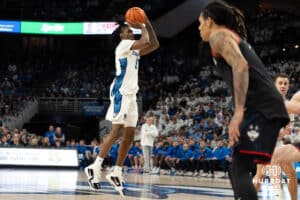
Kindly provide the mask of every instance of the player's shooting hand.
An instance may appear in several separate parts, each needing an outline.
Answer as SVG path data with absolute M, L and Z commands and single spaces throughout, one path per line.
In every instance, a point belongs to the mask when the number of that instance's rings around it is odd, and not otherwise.
M 236 111 L 233 116 L 229 124 L 228 128 L 229 138 L 229 142 L 230 146 L 234 145 L 235 143 L 239 141 L 240 132 L 239 131 L 239 127 L 243 119 L 243 111 Z
M 137 22 L 127 22 L 129 26 L 136 29 L 140 29 L 144 27 L 145 26 L 141 23 Z

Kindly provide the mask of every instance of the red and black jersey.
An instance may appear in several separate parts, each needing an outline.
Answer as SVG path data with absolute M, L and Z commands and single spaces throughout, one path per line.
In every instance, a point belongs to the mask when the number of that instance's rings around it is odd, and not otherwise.
M 246 100 L 245 108 L 260 112 L 268 119 L 283 119 L 283 122 L 282 126 L 285 126 L 289 121 L 289 117 L 286 109 L 284 104 L 284 100 L 276 88 L 274 82 L 269 74 L 266 69 L 264 65 L 251 46 L 244 40 L 240 40 L 238 43 L 241 52 L 244 57 L 248 63 L 249 69 L 249 83 Z M 227 84 L 229 88 L 234 95 L 233 80 L 233 76 L 232 67 L 220 56 L 212 52 L 215 66 L 214 68 L 216 72 L 220 75 Z

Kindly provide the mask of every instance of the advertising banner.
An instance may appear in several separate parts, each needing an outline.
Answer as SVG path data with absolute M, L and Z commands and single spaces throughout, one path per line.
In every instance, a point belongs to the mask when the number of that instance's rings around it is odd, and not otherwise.
M 21 29 L 21 22 L 19 21 L 12 21 L 4 20 L 0 20 L 0 32 L 16 33 L 20 33 Z
M 82 111 L 85 116 L 104 116 L 106 111 L 104 105 L 100 105 L 96 102 L 86 102 L 84 103 L 83 104 Z
M 35 22 L 23 21 L 21 24 L 21 33 L 41 34 L 82 34 L 83 32 L 83 23 L 69 23 L 49 22 Z
M 54 167 L 52 166 L 63 167 L 78 167 L 78 160 L 77 153 L 76 149 L 52 149 L 30 148 L 18 148 L 0 147 L 0 165 L 5 165 L 28 166 L 49 166 Z
M 110 35 L 118 28 L 119 24 L 116 22 L 84 22 L 83 25 L 83 34 L 92 35 Z

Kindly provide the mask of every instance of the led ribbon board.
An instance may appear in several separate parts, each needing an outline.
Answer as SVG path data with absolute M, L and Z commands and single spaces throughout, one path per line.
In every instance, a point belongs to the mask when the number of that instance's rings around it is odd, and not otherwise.
M 111 35 L 120 25 L 116 22 L 46 22 L 24 21 L 20 21 L 0 20 L 0 32 L 7 33 L 35 34 L 54 35 Z M 134 34 L 141 34 L 141 29 L 135 29 L 131 28 Z

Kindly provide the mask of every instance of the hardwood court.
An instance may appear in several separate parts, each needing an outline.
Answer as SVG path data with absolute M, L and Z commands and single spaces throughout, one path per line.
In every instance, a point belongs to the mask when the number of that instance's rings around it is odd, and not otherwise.
M 71 200 L 121 199 L 167 199 L 180 200 L 187 199 L 191 200 L 195 199 L 200 200 L 233 200 L 233 195 L 230 184 L 228 179 L 178 176 L 158 175 L 126 173 L 124 177 L 126 182 L 125 198 L 119 196 L 108 183 L 104 178 L 102 181 L 102 189 L 99 191 L 92 191 L 87 184 L 85 176 L 82 171 L 70 170 L 46 170 L 0 169 L 0 199 L 13 200 Z M 264 185 L 259 195 L 261 200 L 272 200 L 272 188 L 267 185 Z M 288 195 L 285 195 L 285 199 L 289 199 Z M 285 193 L 287 189 L 285 185 Z

